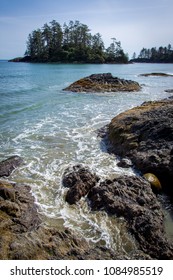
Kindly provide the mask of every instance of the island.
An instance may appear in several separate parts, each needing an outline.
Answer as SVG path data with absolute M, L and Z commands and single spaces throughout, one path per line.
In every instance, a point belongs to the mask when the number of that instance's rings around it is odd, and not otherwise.
M 10 60 L 10 62 L 38 62 L 44 63 L 48 62 L 67 63 L 119 63 L 123 64 L 128 63 L 128 55 L 124 51 L 121 45 L 121 42 L 117 40 L 113 35 L 111 39 L 111 44 L 106 48 L 101 35 L 99 32 L 93 35 L 90 31 L 89 27 L 85 24 L 81 23 L 77 20 L 73 21 L 69 21 L 69 23 L 64 23 L 63 26 L 55 20 L 52 20 L 49 24 L 45 23 L 43 27 L 37 29 L 32 31 L 28 36 L 26 51 L 24 57 L 20 57 Z

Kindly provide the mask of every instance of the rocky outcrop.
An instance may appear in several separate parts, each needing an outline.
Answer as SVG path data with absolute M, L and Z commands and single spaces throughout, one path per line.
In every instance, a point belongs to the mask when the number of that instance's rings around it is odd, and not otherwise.
M 104 73 L 102 74 L 94 74 L 79 80 L 75 82 L 63 90 L 66 90 L 64 91 L 81 92 L 112 92 L 125 91 L 129 92 L 134 91 L 139 91 L 141 88 L 139 84 L 137 82 L 129 80 L 122 79 L 115 77 L 113 77 L 111 73 Z
M 62 181 L 63 185 L 68 188 L 65 200 L 72 205 L 85 196 L 90 206 L 93 211 L 105 211 L 110 215 L 115 215 L 124 219 L 127 229 L 133 236 L 137 242 L 138 246 L 138 250 L 128 254 L 124 253 L 114 252 L 106 248 L 91 244 L 73 232 L 65 228 L 60 231 L 56 228 L 46 226 L 42 217 L 38 214 L 37 207 L 31 194 L 31 190 L 29 186 L 21 185 L 8 182 L 0 181 L 0 259 L 151 259 L 173 259 L 173 246 L 168 241 L 165 234 L 164 225 L 164 218 L 161 206 L 148 181 L 141 177 L 129 177 L 125 176 L 116 178 L 113 180 L 108 180 L 101 181 L 99 177 L 88 169 L 78 164 L 77 166 L 68 168 L 64 173 Z M 120 161 L 120 165 L 126 167 L 132 166 L 132 162 L 142 173 L 152 173 L 157 175 L 163 187 L 171 190 L 173 178 L 173 97 L 165 100 L 144 103 L 140 106 L 127 111 L 119 115 L 112 120 L 110 124 L 100 131 L 100 136 L 104 137 L 110 145 L 109 150 L 127 159 Z M 0 163 L 0 172 L 1 176 L 8 176 L 20 163 L 19 157 L 16 157 Z
M 165 90 L 165 92 L 169 93 L 173 93 L 173 89 L 169 89 Z
M 154 73 L 150 73 L 140 74 L 140 76 L 148 77 L 151 76 L 155 76 L 158 77 L 156 76 L 163 77 L 173 77 L 173 75 L 165 73 L 153 72 Z
M 66 228 L 59 230 L 55 227 L 49 227 L 44 224 L 44 218 L 38 214 L 37 207 L 34 202 L 34 199 L 30 191 L 30 187 L 25 185 L 20 185 L 4 181 L 0 181 L 0 259 L 13 260 L 89 260 L 132 259 L 152 259 L 149 255 L 137 249 L 129 253 L 114 251 L 105 247 L 89 243 L 83 238 Z
M 139 245 L 139 248 L 144 252 L 148 254 L 153 258 L 160 259 L 173 259 L 173 247 L 168 241 L 165 235 L 163 219 L 163 215 L 162 211 L 161 206 L 153 192 L 152 192 L 150 184 L 145 180 L 139 177 L 134 177 L 124 176 L 111 180 L 107 180 L 98 184 L 92 188 L 88 195 L 90 201 L 90 205 L 93 210 L 99 210 L 101 209 L 112 215 L 115 215 L 119 217 L 124 217 L 127 223 L 128 230 L 131 232 L 136 239 Z
M 45 226 L 43 217 L 39 216 L 37 207 L 34 202 L 30 187 L 25 185 L 20 185 L 4 181 L 0 181 L 0 259 L 17 260 L 33 260 L 70 259 L 114 259 L 131 259 L 142 258 L 146 259 L 151 258 L 140 251 L 133 252 L 129 255 L 123 254 L 119 252 L 114 252 L 104 247 L 90 244 L 86 240 L 79 236 L 77 236 L 71 231 L 65 228 L 60 230 L 54 227 Z
M 120 114 L 114 118 L 112 120 L 108 127 L 108 133 L 107 133 L 109 144 L 109 151 L 114 152 L 114 153 L 123 157 L 128 157 L 138 169 L 143 173 L 152 173 L 156 175 L 160 181 L 163 188 L 173 192 L 172 186 L 173 184 L 173 98 L 169 98 L 161 101 L 146 102 L 139 106 Z
M 14 169 L 15 169 L 23 164 L 23 159 L 20 157 L 16 155 L 17 156 L 13 156 L 5 160 L 0 162 L 0 177 L 6 177 L 10 175 Z
M 72 188 L 75 186 L 75 192 L 70 193 L 71 198 L 70 202 L 76 203 L 82 196 L 81 195 L 82 191 L 85 190 L 83 194 L 86 196 L 90 206 L 93 211 L 105 211 L 110 215 L 115 215 L 118 217 L 123 217 L 127 228 L 127 232 L 130 232 L 136 240 L 138 244 L 138 249 L 152 258 L 161 259 L 173 259 L 173 248 L 166 238 L 164 226 L 164 218 L 161 206 L 152 190 L 149 182 L 142 177 L 128 176 L 118 177 L 113 180 L 108 179 L 104 181 L 98 180 L 96 175 L 91 173 L 89 170 L 78 166 L 74 166 L 70 173 L 66 171 L 64 184 Z
M 65 199 L 69 204 L 74 204 L 87 194 L 92 187 L 97 183 L 99 179 L 97 175 L 90 172 L 88 168 L 85 168 L 81 165 L 77 165 L 68 168 L 64 171 L 62 182 L 65 187 L 69 188 L 69 190 L 67 192 Z
M 23 57 L 17 57 L 10 60 L 7 62 L 31 62 L 32 61 L 31 56 L 25 56 Z
M 36 227 L 40 222 L 40 220 L 37 213 L 37 208 L 35 204 L 34 203 L 34 199 L 32 195 L 29 194 L 31 190 L 29 186 L 17 185 L 13 183 L 6 182 L 0 181 L 0 211 L 3 211 L 11 217 L 13 222 L 15 221 L 15 224 L 11 224 L 12 228 L 14 226 L 18 233 L 19 232 L 24 232 L 27 230 L 32 230 L 32 228 Z
M 103 246 L 90 243 L 88 241 L 66 228 L 60 230 L 55 227 L 51 227 L 45 224 L 43 215 L 39 215 L 38 210 L 31 192 L 31 188 L 26 185 L 13 183 L 6 181 L 0 181 L 0 259 L 13 260 L 34 260 L 32 259 L 42 260 L 63 259 L 68 260 L 79 259 L 83 260 L 102 259 L 151 259 L 151 257 L 146 253 L 139 249 L 136 249 L 128 253 L 116 251 L 116 252 Z M 69 202 L 75 203 L 83 196 L 87 195 L 92 188 L 97 185 L 99 179 L 96 175 L 91 173 L 88 169 L 78 165 L 79 166 L 68 168 L 64 173 L 63 182 L 66 187 L 69 188 Z M 79 183 L 79 189 L 77 186 Z M 73 200 L 73 194 L 75 198 Z

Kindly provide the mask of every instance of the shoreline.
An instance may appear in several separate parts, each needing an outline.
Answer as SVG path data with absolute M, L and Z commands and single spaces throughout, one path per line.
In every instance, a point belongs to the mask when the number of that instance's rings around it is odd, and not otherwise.
M 150 259 L 151 257 L 151 256 L 148 255 L 147 252 L 142 252 L 142 251 L 138 249 L 136 252 L 132 252 L 132 254 L 128 256 L 129 255 L 125 255 L 123 256 L 120 254 L 116 255 L 115 252 L 113 252 L 109 250 L 104 248 L 104 251 L 105 249 L 107 253 L 106 254 L 109 260 L 110 259 L 129 259 L 130 256 L 130 259 L 136 259 L 134 258 L 141 259 Z M 5 193 L 6 196 L 7 194 L 7 199 L 4 200 L 6 204 L 6 209 L 9 216 L 9 214 L 13 217 L 15 215 L 17 215 L 16 218 L 19 219 L 17 212 L 19 213 L 21 210 L 19 212 L 20 206 L 19 207 L 20 204 L 13 209 L 19 209 L 14 211 L 18 211 L 14 214 L 12 210 L 7 210 L 12 208 L 9 208 L 12 202 L 13 208 L 14 206 L 14 199 L 12 188 L 11 186 L 10 191 L 9 190 L 9 189 L 5 187 L 5 189 L 1 192 Z M 81 255 L 81 252 L 79 255 L 79 248 L 75 249 L 77 250 L 75 255 L 73 249 L 71 255 L 68 254 L 68 257 L 66 251 L 65 255 L 61 255 L 61 258 L 67 258 L 74 259 L 72 258 L 81 259 L 86 258 L 86 255 L 84 256 Z M 100 257 L 103 258 L 103 256 L 101 253 L 102 249 L 96 246 L 95 249 L 94 249 L 92 245 L 88 250 L 91 250 L 90 252 L 92 251 L 92 255 L 90 254 L 90 258 L 94 257 L 95 256 L 96 258 L 96 255 L 94 255 L 94 250 L 98 253 L 99 250 Z M 47 259 L 48 257 L 49 259 L 50 255 L 45 255 L 45 249 L 43 245 L 42 247 L 41 247 L 44 253 L 42 256 L 42 257 Z M 44 236 L 45 229 L 40 229 L 41 233 L 42 231 L 42 236 Z M 170 250 L 168 245 L 165 246 L 168 246 L 168 249 L 169 252 L 167 256 L 168 257 L 170 253 L 171 255 L 171 251 L 169 251 Z M 52 255 L 53 259 L 56 256 L 57 259 L 57 253 Z M 85 245 L 84 244 L 84 248 L 86 246 L 88 247 L 88 243 L 87 246 L 84 240 L 82 239 Z M 109 184 L 110 185 L 116 183 L 110 181 Z M 34 233 L 35 235 L 37 230 L 35 227 L 34 229 Z M 71 233 L 70 233 L 67 238 L 70 238 L 71 241 Z M 80 179 L 83 185 L 84 182 L 83 179 Z M 46 229 L 46 231 L 50 233 L 50 229 Z M 15 252 L 18 250 L 16 246 L 15 251 Z M 21 258 L 21 255 L 19 255 L 18 258 Z M 56 235 L 57 233 L 59 236 L 59 232 L 58 234 L 56 229 Z M 80 242 L 78 243 L 82 242 L 78 240 L 77 243 Z M 53 230 L 54 231 L 55 229 L 52 228 L 51 231 Z M 164 240 L 164 244 L 167 244 L 169 243 L 165 243 L 166 241 L 165 242 Z M 12 236 L 14 236 L 14 233 L 12 233 Z M 159 219 L 161 218 L 162 214 L 159 215 L 161 215 Z M 27 254 L 25 257 L 28 258 Z M 166 254 L 164 257 L 165 258 L 166 258 Z M 151 102 L 149 103 L 153 103 L 155 102 Z M 152 195 L 152 199 L 154 199 Z M 162 232 L 162 236 L 163 238 L 163 234 Z M 12 214 L 11 212 L 8 211 L 12 211 Z M 127 212 L 125 211 L 126 212 L 121 212 L 123 213 Z M 11 252 L 12 253 L 7 253 L 9 254 L 13 253 Z M 134 109 L 135 108 L 131 109 L 134 110 Z M 18 191 L 17 191 L 18 193 L 20 192 Z M 90 197 L 92 197 L 91 194 Z M 28 243 L 27 247 L 29 245 Z M 66 244 L 62 245 L 65 246 L 65 245 Z M 71 245 L 70 245 L 70 246 L 74 247 Z M 69 247 L 68 250 L 70 250 Z M 30 255 L 31 259 L 32 257 Z M 13 166 L 14 168 L 14 163 Z M 93 189 L 94 185 L 92 188 Z M 10 203 L 8 202 L 11 201 Z M 124 199 L 123 197 L 122 199 Z M 63 234 L 62 232 L 61 234 Z M 10 244 L 9 246 L 11 246 Z M 26 254 L 26 252 L 24 253 Z M 35 254 L 34 252 L 33 254 Z M 163 258 L 163 256 L 161 257 Z M 17 169 L 17 166 L 16 167 Z M 128 182 L 128 179 L 127 180 Z M 88 190 L 87 191 L 88 193 Z M 151 196 L 151 193 L 150 194 Z M 95 199 L 94 200 L 95 202 Z M 8 220 L 9 222 L 9 219 Z M 26 243 L 26 240 L 25 241 Z M 61 241 L 62 243 L 62 240 Z M 139 240 L 138 241 L 139 243 Z M 43 242 L 44 244 L 44 241 Z M 91 248 L 92 246 L 92 249 Z M 158 255 L 158 252 L 157 253 Z M 153 258 L 153 255 L 152 257 Z M 171 258 L 172 260 L 172 257 Z

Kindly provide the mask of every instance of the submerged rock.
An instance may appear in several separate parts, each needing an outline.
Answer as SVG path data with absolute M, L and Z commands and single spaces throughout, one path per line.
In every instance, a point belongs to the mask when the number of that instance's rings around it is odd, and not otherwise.
M 94 74 L 79 80 L 75 82 L 63 90 L 66 90 L 64 91 L 81 92 L 112 92 L 125 91 L 129 92 L 134 91 L 138 91 L 142 88 L 141 87 L 137 82 L 129 80 L 122 79 L 115 77 L 113 77 L 111 73 L 105 73 L 101 74 Z
M 165 90 L 165 92 L 169 93 L 173 93 L 173 89 L 169 89 Z
M 12 172 L 12 171 L 18 167 L 23 164 L 23 159 L 20 157 L 16 155 L 14 156 L 13 156 L 5 160 L 0 162 L 0 177 L 5 177 L 9 176 Z
M 110 144 L 109 151 L 121 156 L 130 158 L 135 166 L 143 173 L 152 173 L 157 176 L 163 188 L 173 192 L 172 185 L 173 187 L 173 98 L 150 102 L 146 102 L 139 106 L 120 114 L 114 118 L 112 120 L 108 127 L 107 135 Z
M 149 76 L 155 76 L 168 77 L 173 77 L 173 75 L 165 73 L 153 72 L 154 73 L 150 73 L 140 74 L 140 76 L 148 77 Z

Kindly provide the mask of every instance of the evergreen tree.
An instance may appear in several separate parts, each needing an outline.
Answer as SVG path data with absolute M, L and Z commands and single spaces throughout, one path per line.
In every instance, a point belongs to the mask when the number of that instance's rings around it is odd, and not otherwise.
M 29 35 L 27 43 L 27 55 L 30 55 L 32 60 L 36 60 L 40 61 L 41 60 L 44 49 L 44 44 L 42 38 L 42 33 L 40 29 L 38 29 L 29 34 Z
M 136 58 L 135 59 L 133 56 L 132 61 L 137 62 L 142 62 L 159 63 L 173 63 L 173 51 L 170 43 L 167 47 L 160 46 L 158 49 L 156 47 L 152 47 L 151 49 L 142 48 L 138 57 Z
M 42 29 L 42 35 L 44 47 L 43 57 L 43 61 L 48 61 L 50 56 L 51 49 L 50 45 L 51 47 L 52 38 L 52 34 L 50 26 L 46 23 L 46 25 L 45 23 Z
M 106 61 L 112 63 L 126 63 L 128 62 L 128 58 L 126 54 L 124 52 L 121 46 L 121 42 L 116 40 L 116 38 L 112 38 L 113 41 L 112 42 L 108 48 L 106 50 Z
M 57 22 L 54 20 L 47 24 L 47 23 L 40 29 L 34 30 L 28 37 L 26 55 L 30 56 L 30 60 L 34 62 L 74 62 L 97 63 L 127 63 L 128 61 L 127 55 L 125 55 L 120 42 L 113 38 L 113 41 L 110 46 L 107 50 L 105 50 L 104 43 L 99 32 L 98 34 L 92 35 L 88 26 L 77 21 L 70 21 L 68 25 L 64 23 L 63 27 Z

